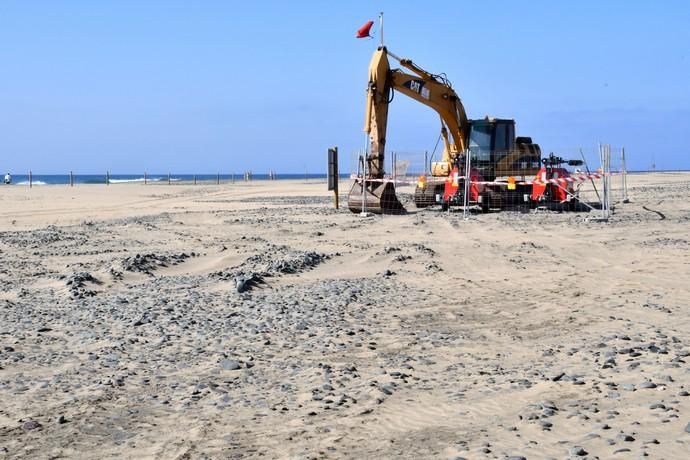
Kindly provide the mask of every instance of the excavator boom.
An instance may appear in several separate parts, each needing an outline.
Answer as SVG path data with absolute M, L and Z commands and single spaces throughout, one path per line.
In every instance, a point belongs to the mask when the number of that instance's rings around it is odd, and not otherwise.
M 364 131 L 368 134 L 370 143 L 370 153 L 366 158 L 366 165 L 364 179 L 371 181 L 368 186 L 362 181 L 354 183 L 348 199 L 350 209 L 354 212 L 368 211 L 386 213 L 404 212 L 404 208 L 395 197 L 395 191 L 392 183 L 384 181 L 385 147 L 389 105 L 391 100 L 391 91 L 395 90 L 431 108 L 439 114 L 446 146 L 442 160 L 432 165 L 432 174 L 436 176 L 447 176 L 450 172 L 452 163 L 459 153 L 465 150 L 469 132 L 469 123 L 462 102 L 449 83 L 415 65 L 411 60 L 398 58 L 384 47 L 380 47 L 373 54 L 369 68 Z M 402 66 L 417 75 L 408 74 L 399 69 L 391 70 L 388 59 L 389 55 L 398 61 Z M 448 144 L 447 130 L 454 143 Z

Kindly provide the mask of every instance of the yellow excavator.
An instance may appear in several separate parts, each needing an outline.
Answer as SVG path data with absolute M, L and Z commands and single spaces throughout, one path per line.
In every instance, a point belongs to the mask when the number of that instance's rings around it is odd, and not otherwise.
M 369 136 L 370 152 L 364 159 L 362 166 L 363 172 L 353 185 L 348 197 L 348 205 L 351 212 L 404 213 L 405 209 L 397 198 L 393 183 L 385 179 L 384 164 L 388 110 L 393 89 L 433 109 L 439 114 L 444 148 L 441 159 L 430 164 L 431 179 L 420 182 L 416 187 L 414 202 L 417 207 L 425 207 L 438 202 L 443 193 L 445 181 L 454 167 L 462 164 L 465 153 L 470 152 L 473 169 L 479 172 L 485 181 L 492 181 L 499 177 L 510 175 L 527 177 L 535 174 L 540 169 L 541 151 L 528 137 L 515 137 L 515 121 L 510 119 L 485 118 L 478 120 L 468 119 L 462 102 L 445 75 L 431 74 L 407 59 L 400 58 L 382 46 L 374 52 L 369 67 L 369 79 L 367 91 L 365 123 L 364 131 Z M 400 66 L 413 73 L 409 74 L 399 69 L 390 69 L 388 56 L 399 62 Z M 492 197 L 493 202 L 500 201 L 498 197 Z

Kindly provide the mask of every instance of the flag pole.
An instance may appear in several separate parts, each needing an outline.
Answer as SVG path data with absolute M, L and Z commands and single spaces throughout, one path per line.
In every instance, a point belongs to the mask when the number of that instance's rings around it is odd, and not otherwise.
M 380 46 L 382 47 L 384 46 L 384 42 L 383 23 L 383 12 L 380 12 L 379 18 L 380 22 L 380 42 L 381 40 Z

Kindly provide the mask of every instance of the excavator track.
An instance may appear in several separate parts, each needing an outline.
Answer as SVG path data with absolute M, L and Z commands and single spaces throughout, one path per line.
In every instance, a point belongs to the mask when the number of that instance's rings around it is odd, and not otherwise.
M 414 201 L 416 208 L 424 208 L 438 204 L 436 198 L 437 195 L 443 196 L 444 190 L 444 182 L 436 183 L 429 182 L 425 187 L 415 187 Z

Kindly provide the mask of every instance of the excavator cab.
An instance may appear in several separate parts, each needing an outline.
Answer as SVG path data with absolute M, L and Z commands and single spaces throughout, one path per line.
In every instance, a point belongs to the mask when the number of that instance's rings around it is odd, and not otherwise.
M 517 179 L 526 180 L 534 176 L 541 169 L 541 150 L 529 137 L 515 137 L 515 121 L 511 119 L 499 119 L 491 117 L 486 117 L 482 119 L 468 120 L 469 132 L 466 145 L 470 153 L 472 174 L 484 181 L 505 180 L 514 184 Z M 450 203 L 448 187 L 443 182 L 436 181 L 427 183 L 422 187 L 418 185 L 415 190 L 414 200 L 416 207 L 421 208 L 438 203 L 439 197 L 443 197 L 443 203 Z M 484 210 L 491 208 L 500 208 L 504 205 L 519 201 L 526 192 L 525 187 L 511 187 L 510 191 L 499 191 L 489 186 L 482 194 L 481 202 Z M 464 170 L 464 154 L 457 156 L 463 163 L 456 166 L 455 172 Z M 432 176 L 441 176 L 432 169 Z M 454 173 L 449 173 L 445 176 L 450 177 Z
M 515 121 L 511 119 L 500 119 L 489 117 L 482 119 L 470 120 L 469 146 L 472 168 L 478 170 L 486 181 L 492 181 L 500 177 L 512 177 L 519 176 L 524 178 L 536 174 L 541 166 L 541 152 L 538 145 L 532 143 L 530 137 L 515 137 Z

